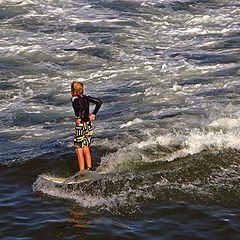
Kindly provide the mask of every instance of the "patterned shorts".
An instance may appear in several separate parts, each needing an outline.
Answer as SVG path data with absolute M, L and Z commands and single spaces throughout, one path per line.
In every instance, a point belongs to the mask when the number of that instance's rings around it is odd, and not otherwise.
M 91 122 L 82 122 L 84 123 L 76 124 L 74 138 L 74 143 L 75 147 L 82 148 L 85 146 L 88 146 L 88 148 L 91 144 L 91 138 L 93 133 L 92 124 Z

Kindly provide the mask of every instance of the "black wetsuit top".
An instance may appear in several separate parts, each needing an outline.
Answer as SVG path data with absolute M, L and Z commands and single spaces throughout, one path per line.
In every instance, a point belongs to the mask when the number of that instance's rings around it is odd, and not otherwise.
M 99 99 L 84 95 L 78 95 L 72 97 L 72 105 L 75 113 L 75 117 L 80 119 L 81 122 L 85 122 L 90 121 L 89 114 L 89 105 L 90 103 L 94 103 L 96 105 L 94 110 L 92 114 L 96 115 L 101 106 L 102 102 L 100 99 L 99 101 Z

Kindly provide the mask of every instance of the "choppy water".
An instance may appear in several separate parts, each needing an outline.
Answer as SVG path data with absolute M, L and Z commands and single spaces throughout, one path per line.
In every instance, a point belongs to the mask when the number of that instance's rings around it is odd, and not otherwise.
M 0 173 L 1 239 L 194 239 L 240 239 L 240 160 L 240 97 L 240 2 L 236 0 L 193 0 L 137 0 L 127 1 L 103 0 L 99 1 L 47 0 L 0 0 L 0 154 Z M 74 119 L 70 99 L 70 85 L 73 80 L 82 81 L 85 85 L 86 94 L 100 98 L 104 102 L 94 124 L 94 141 L 91 149 L 94 167 L 109 177 L 98 181 L 86 183 L 74 188 L 65 188 L 46 183 L 41 179 L 41 175 L 69 176 L 78 170 L 73 144 Z

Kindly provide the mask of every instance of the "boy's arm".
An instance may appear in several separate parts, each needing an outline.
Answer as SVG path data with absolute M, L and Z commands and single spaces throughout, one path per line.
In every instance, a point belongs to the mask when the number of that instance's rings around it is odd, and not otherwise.
M 75 123 L 78 124 L 80 123 L 80 109 L 79 105 L 80 105 L 77 97 L 73 97 L 72 100 L 72 106 L 74 110 L 75 116 L 76 120 L 75 118 Z
M 94 110 L 91 115 L 90 118 L 90 119 L 92 122 L 91 117 L 92 116 L 93 120 L 94 120 L 96 115 L 100 108 L 102 104 L 102 101 L 96 98 L 95 98 L 88 96 L 89 102 L 94 103 L 96 105 Z M 92 114 L 93 115 L 95 116 L 93 118 Z

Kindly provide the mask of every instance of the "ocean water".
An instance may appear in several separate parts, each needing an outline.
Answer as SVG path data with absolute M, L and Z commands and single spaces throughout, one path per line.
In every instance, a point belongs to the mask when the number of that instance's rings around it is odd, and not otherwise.
M 0 185 L 0 239 L 162 239 L 166 240 L 209 239 L 240 239 L 240 45 L 240 2 L 235 0 L 45 0 L 0 0 Z M 94 121 L 94 136 L 91 148 L 94 168 L 106 177 L 101 179 L 70 187 L 56 185 L 42 180 L 43 175 L 67 177 L 79 170 L 73 145 L 74 116 L 71 104 L 70 86 L 73 81 L 82 81 L 85 86 L 85 94 L 102 99 L 103 104 Z

